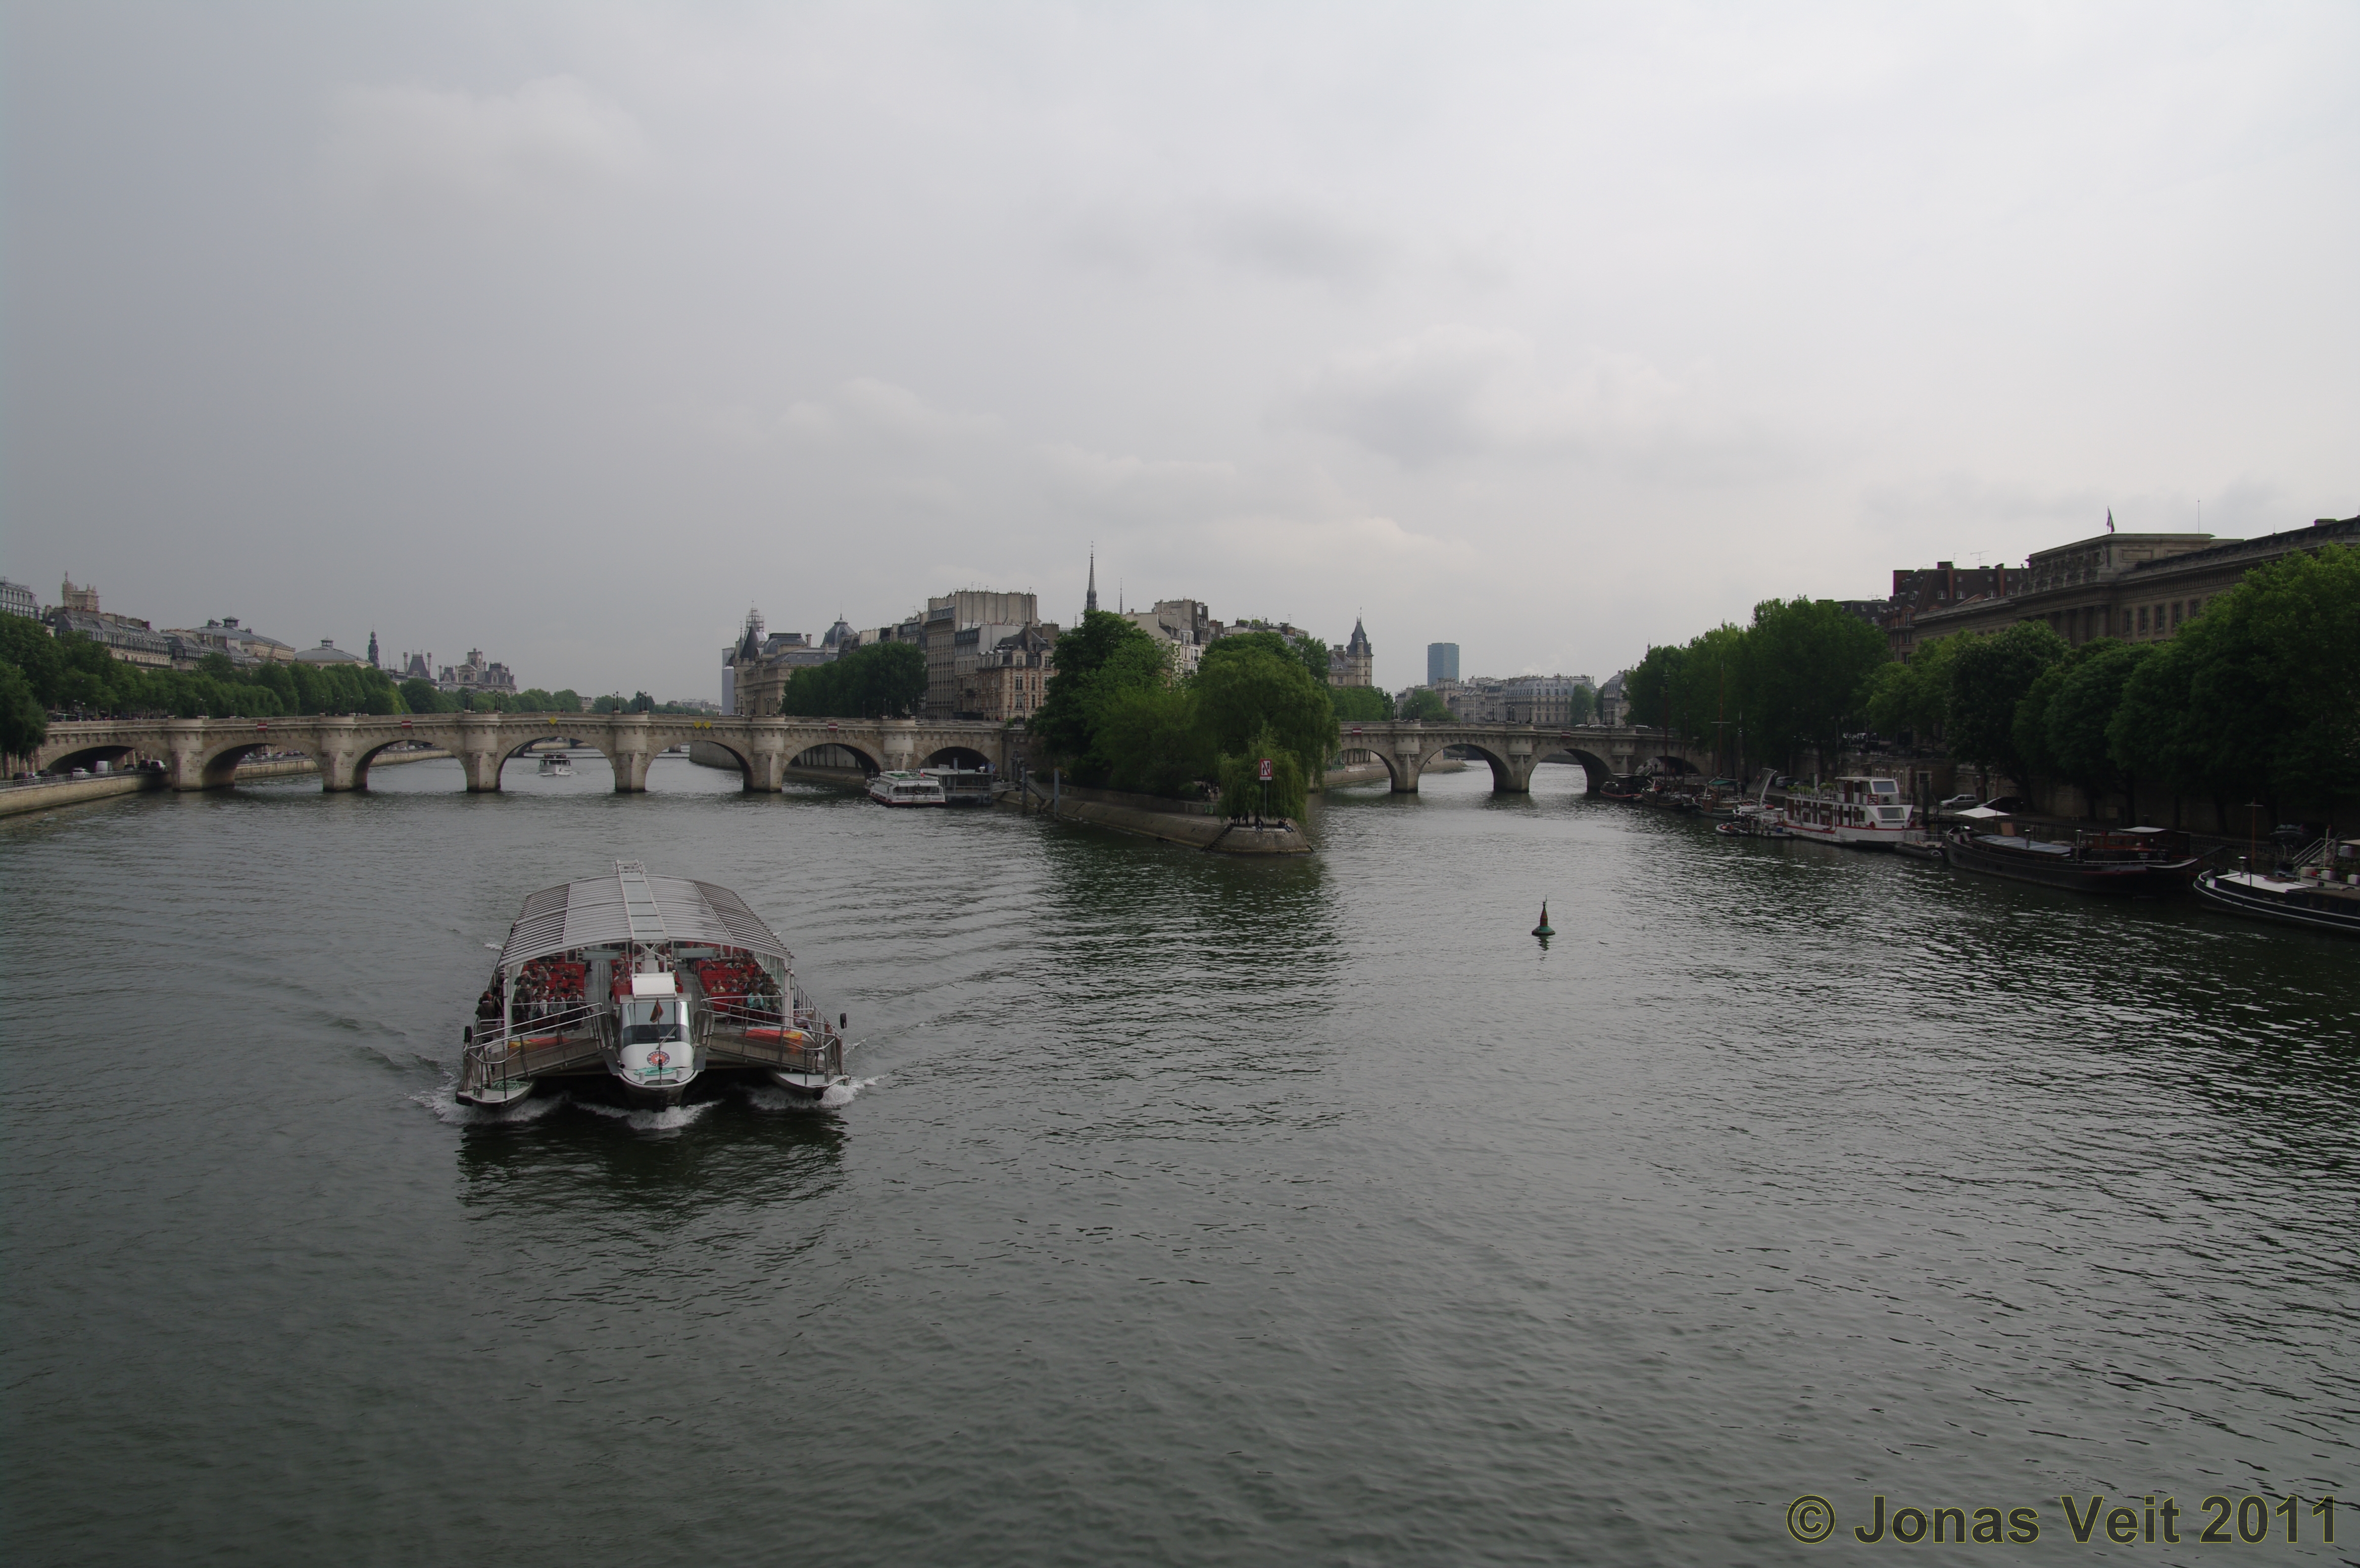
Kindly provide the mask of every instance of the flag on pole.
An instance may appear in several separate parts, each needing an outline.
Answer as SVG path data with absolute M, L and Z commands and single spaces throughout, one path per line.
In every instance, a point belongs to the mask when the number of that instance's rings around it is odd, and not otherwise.
M 2107 510 L 2106 519 L 2107 529 L 2109 533 L 2115 532 L 2115 525 L 2109 507 Z

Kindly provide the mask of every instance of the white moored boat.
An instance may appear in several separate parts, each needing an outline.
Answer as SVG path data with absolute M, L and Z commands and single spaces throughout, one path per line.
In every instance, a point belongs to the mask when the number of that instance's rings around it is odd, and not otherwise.
M 758 1079 L 812 1100 L 849 1082 L 843 1065 L 849 1045 L 795 983 L 790 952 L 736 894 L 712 883 L 649 874 L 639 861 L 617 861 L 611 875 L 545 889 L 526 899 L 465 1036 L 457 1097 L 474 1105 L 500 1106 L 523 1099 L 547 1080 L 582 1089 L 609 1088 L 636 1102 L 677 1105 L 693 1086 L 707 1080 Z
M 923 773 L 912 771 L 886 771 L 869 776 L 866 786 L 869 796 L 879 803 L 894 806 L 940 806 L 947 804 L 947 797 L 940 781 Z
M 1902 801 L 1897 782 L 1888 777 L 1845 775 L 1824 786 L 1792 786 L 1783 793 L 1783 824 L 1792 837 L 1855 847 L 1890 849 L 1903 842 L 1912 824 L 1914 808 Z
M 563 752 L 545 752 L 541 755 L 538 770 L 540 776 L 573 776 L 574 770 L 569 754 Z

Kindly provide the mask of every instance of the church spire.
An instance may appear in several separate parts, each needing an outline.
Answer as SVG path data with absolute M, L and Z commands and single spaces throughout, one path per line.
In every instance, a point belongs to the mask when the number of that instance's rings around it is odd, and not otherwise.
M 381 667 L 378 639 L 372 627 L 369 640 L 367 656 L 368 663 L 373 667 Z
M 1093 545 L 1090 552 L 1088 579 L 1086 596 L 1085 613 L 1095 611 L 1098 609 L 1098 598 L 1095 583 L 1095 554 Z

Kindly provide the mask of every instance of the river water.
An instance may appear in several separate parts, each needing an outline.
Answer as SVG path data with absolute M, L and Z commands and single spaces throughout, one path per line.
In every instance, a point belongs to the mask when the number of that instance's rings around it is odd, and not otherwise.
M 1320 814 L 1316 858 L 1249 863 L 1006 814 L 893 813 L 822 787 L 747 798 L 730 777 L 666 759 L 645 797 L 617 798 L 595 758 L 566 781 L 510 768 L 504 797 L 464 797 L 453 762 L 379 770 L 367 796 L 324 796 L 309 782 L 93 806 L 4 829 L 8 1558 L 23 1563 L 1628 1563 L 1800 1561 L 1843 1549 L 1874 1505 L 2038 1507 L 2039 1543 L 1978 1550 L 1978 1562 L 2078 1557 L 2058 1496 L 2341 1495 L 2359 1503 L 2360 948 L 2171 905 L 2112 905 L 1811 845 L 1751 844 L 1578 795 L 1579 770 L 1544 767 L 1531 799 L 1491 798 L 1485 772 L 1428 775 L 1421 798 L 1343 791 Z M 624 858 L 736 887 L 795 948 L 802 979 L 865 1040 L 851 1103 L 814 1112 L 741 1094 L 678 1113 L 626 1116 L 559 1099 L 495 1120 L 452 1101 L 458 1032 L 522 896 Z M 1786 1509 L 1802 1493 L 1828 1497 L 1846 1533 L 1816 1549 L 1789 1539 Z M 2360 1527 L 2346 1512 L 2337 1546 L 2267 1547 L 2285 1560 L 2350 1560 Z M 1546 948 L 1526 934 L 1545 896 L 1559 935 Z

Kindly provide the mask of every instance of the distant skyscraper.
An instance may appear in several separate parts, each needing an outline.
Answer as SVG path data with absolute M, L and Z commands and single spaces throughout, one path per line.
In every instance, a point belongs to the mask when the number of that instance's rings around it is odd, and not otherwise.
M 1459 648 L 1456 643 L 1439 642 L 1427 645 L 1427 685 L 1431 686 L 1446 681 L 1456 682 L 1459 677 Z

